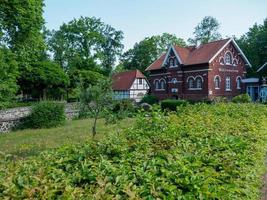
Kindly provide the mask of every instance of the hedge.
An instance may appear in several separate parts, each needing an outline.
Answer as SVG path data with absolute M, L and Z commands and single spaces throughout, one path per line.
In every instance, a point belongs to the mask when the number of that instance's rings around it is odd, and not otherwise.
M 64 107 L 65 107 L 63 103 L 54 102 L 50 101 L 43 101 L 33 105 L 32 108 L 30 115 L 26 118 L 21 126 L 23 128 L 47 128 L 56 127 L 61 125 L 65 123 L 65 119 L 66 119 Z
M 251 97 L 247 94 L 242 94 L 237 96 L 236 96 L 231 100 L 235 103 L 248 103 L 252 102 L 252 101 Z
M 115 133 L 100 142 L 94 141 L 86 143 L 82 145 L 66 146 L 59 149 L 45 152 L 34 158 L 14 162 L 6 156 L 0 158 L 1 167 L 0 174 L 0 198 L 5 199 L 119 199 L 234 199 L 246 199 L 253 200 L 260 199 L 261 195 L 260 191 L 264 169 L 264 162 L 266 146 L 266 124 L 267 110 L 266 106 L 250 104 L 229 104 L 207 105 L 203 104 L 191 105 L 184 107 L 178 107 L 178 112 L 167 115 L 156 110 L 148 114 L 142 112 L 137 118 L 134 126 L 124 130 L 119 134 Z
M 184 100 L 176 100 L 172 99 L 169 99 L 161 101 L 161 106 L 162 110 L 167 110 L 176 111 L 178 105 L 179 106 L 184 106 L 188 104 L 188 101 Z

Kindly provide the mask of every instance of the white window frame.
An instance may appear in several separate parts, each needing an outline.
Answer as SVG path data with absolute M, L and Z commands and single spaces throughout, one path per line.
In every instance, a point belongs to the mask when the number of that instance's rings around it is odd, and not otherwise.
M 229 76 L 226 77 L 225 86 L 225 91 L 232 91 L 231 86 L 231 77 Z
M 239 90 L 243 87 L 241 87 L 242 79 L 239 75 L 236 79 L 236 85 L 238 90 Z
M 201 78 L 200 77 L 196 77 L 196 89 L 202 89 L 203 87 L 203 82 Z
M 216 90 L 220 89 L 220 85 L 221 79 L 219 75 L 216 75 L 214 78 L 214 83 L 215 89 L 218 89 Z M 217 86 L 216 82 L 217 83 L 218 83 L 218 88 Z M 219 82 L 217 82 L 217 81 L 218 81 Z
M 231 52 L 229 51 L 227 51 L 224 56 L 224 61 L 225 65 L 232 65 L 233 61 L 233 56 Z M 229 61 L 228 63 L 228 59 L 229 57 Z

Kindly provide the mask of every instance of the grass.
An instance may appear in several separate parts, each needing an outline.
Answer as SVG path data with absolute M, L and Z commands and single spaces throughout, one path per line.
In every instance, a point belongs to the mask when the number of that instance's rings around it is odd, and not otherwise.
M 86 119 L 82 120 L 77 120 L 69 121 L 63 126 L 55 128 L 45 129 L 31 129 L 16 131 L 6 134 L 0 134 L 0 151 L 6 154 L 10 154 L 16 158 L 25 158 L 31 156 L 38 155 L 39 153 L 48 149 L 56 148 L 68 144 L 76 144 L 85 142 L 92 139 L 91 129 L 92 125 L 92 119 Z M 104 120 L 100 119 L 97 125 L 97 134 L 95 139 L 98 140 L 104 137 L 112 131 L 118 131 L 132 123 L 133 119 L 126 119 L 121 121 L 116 124 L 106 125 Z

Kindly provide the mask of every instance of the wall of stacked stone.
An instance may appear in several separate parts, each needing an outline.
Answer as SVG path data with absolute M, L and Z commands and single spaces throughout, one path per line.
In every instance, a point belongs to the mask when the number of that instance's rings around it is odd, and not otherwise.
M 10 131 L 10 130 L 18 125 L 22 119 L 29 115 L 31 110 L 31 107 L 19 107 L 17 108 L 8 109 L 4 110 L 0 110 L 0 133 L 6 133 Z M 78 109 L 77 104 L 66 104 L 65 111 L 67 119 L 70 120 L 78 116 Z

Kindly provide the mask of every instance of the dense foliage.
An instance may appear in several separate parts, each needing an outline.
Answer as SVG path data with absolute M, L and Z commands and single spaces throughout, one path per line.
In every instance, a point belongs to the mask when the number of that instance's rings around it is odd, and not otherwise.
M 250 68 L 249 73 L 251 75 L 255 75 L 256 72 L 258 68 L 262 66 L 267 60 L 267 17 L 262 24 L 255 24 L 250 28 L 248 32 L 241 36 L 241 38 L 237 40 L 238 43 L 240 47 L 245 54 L 252 65 L 252 71 Z M 261 74 L 263 75 L 267 75 L 267 74 Z
M 32 63 L 31 69 L 28 69 L 24 71 L 23 85 L 23 89 L 27 94 L 31 94 L 32 97 L 46 99 L 46 98 L 61 99 L 60 97 L 65 93 L 63 92 L 59 92 L 58 88 L 59 89 L 62 88 L 62 89 L 66 88 L 69 84 L 69 79 L 67 75 L 66 75 L 59 65 L 54 62 L 50 61 L 42 61 L 44 62 L 40 62 Z M 53 91 L 57 91 L 57 94 L 54 94 Z
M 47 128 L 56 127 L 61 125 L 64 124 L 66 119 L 64 105 L 63 103 L 60 103 L 48 101 L 43 101 L 33 105 L 30 115 L 27 117 L 22 125 L 23 128 Z
M 251 97 L 247 94 L 242 94 L 237 96 L 236 96 L 231 100 L 235 103 L 248 103 L 252 102 L 252 101 Z
M 166 33 L 162 33 L 164 34 L 145 38 L 145 39 L 135 44 L 133 48 L 128 50 L 122 55 L 121 60 L 121 65 L 126 69 L 138 69 L 143 72 L 147 67 L 159 57 L 162 53 L 166 51 L 169 46 L 172 45 L 186 46 L 186 44 L 184 40 L 180 38 L 178 38 L 174 35 Z
M 46 152 L 37 157 L 14 163 L 4 156 L 0 160 L 1 164 L 0 177 L 0 198 L 35 199 L 41 198 L 52 199 L 142 199 L 247 199 L 252 200 L 260 199 L 260 189 L 264 167 L 266 132 L 263 127 L 267 114 L 266 107 L 252 104 L 221 104 L 213 105 L 199 104 L 194 106 L 180 107 L 176 114 L 167 115 L 157 111 L 151 112 L 149 117 L 146 113 L 139 116 L 134 127 L 127 128 L 119 134 L 112 134 L 101 142 L 90 142 L 86 144 L 64 147 L 57 150 Z
M 48 38 L 48 42 L 50 49 L 53 53 L 55 60 L 67 71 L 72 68 L 77 68 L 77 61 L 83 63 L 83 68 L 87 68 L 87 70 L 94 70 L 95 63 L 100 63 L 100 67 L 105 73 L 109 74 L 111 71 L 116 59 L 121 53 L 123 46 L 121 42 L 123 38 L 123 32 L 117 30 L 111 26 L 103 22 L 99 19 L 95 18 L 83 17 L 78 18 L 80 19 L 75 19 L 66 24 L 65 23 L 56 31 L 52 31 Z
M 190 44 L 195 45 L 202 44 L 214 41 L 221 39 L 221 35 L 218 31 L 220 27 L 220 25 L 216 18 L 215 18 L 211 16 L 207 16 L 202 19 L 202 20 L 195 28 L 194 33 L 193 31 L 194 38 L 190 38 L 188 41 Z
M 165 110 L 176 111 L 177 107 L 180 106 L 186 106 L 188 103 L 188 101 L 184 100 L 177 100 L 171 99 L 168 99 L 161 101 L 161 106 L 162 110 Z
M 4 49 L 0 49 L 0 109 L 10 105 L 10 101 L 14 98 L 16 93 L 18 89 L 17 80 L 16 82 L 18 75 L 18 70 L 17 63 L 14 59 L 14 54 L 11 53 L 9 49 L 3 48 Z
M 147 103 L 151 105 L 155 104 L 159 102 L 159 100 L 156 96 L 152 95 L 147 95 L 149 94 L 146 95 L 142 98 L 141 103 Z

